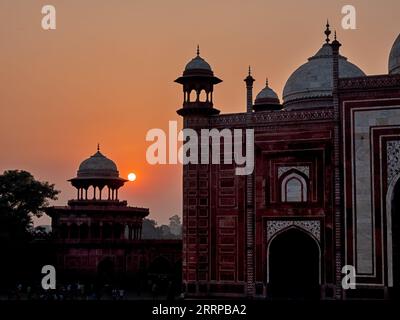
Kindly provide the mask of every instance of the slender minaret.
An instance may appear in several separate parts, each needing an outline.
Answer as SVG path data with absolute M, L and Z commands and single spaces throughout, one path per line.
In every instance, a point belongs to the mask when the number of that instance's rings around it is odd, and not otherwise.
M 246 293 L 249 299 L 255 297 L 255 259 L 254 255 L 255 251 L 255 228 L 254 205 L 254 174 L 250 174 L 246 176 Z M 246 83 L 247 97 L 246 129 L 252 129 L 253 98 L 252 91 L 255 79 L 251 75 L 251 68 L 249 65 L 248 76 L 244 80 Z
M 246 99 L 247 113 L 252 113 L 253 109 L 253 84 L 255 80 L 251 75 L 251 67 L 249 66 L 248 72 L 248 76 L 243 80 L 246 82 L 246 86 L 247 92 Z
M 335 227 L 335 243 L 336 277 L 336 298 L 341 300 L 343 293 L 341 285 L 342 275 L 341 270 L 343 265 L 342 248 L 342 234 L 347 230 L 342 230 L 342 204 L 341 197 L 344 193 L 341 172 L 341 163 L 340 136 L 341 128 L 340 113 L 338 92 L 339 74 L 339 49 L 341 45 L 339 41 L 336 38 L 336 32 L 335 30 L 334 40 L 331 44 L 333 57 L 332 69 L 333 85 L 332 93 L 333 97 L 334 119 L 335 123 L 334 130 L 334 183 L 334 205 Z

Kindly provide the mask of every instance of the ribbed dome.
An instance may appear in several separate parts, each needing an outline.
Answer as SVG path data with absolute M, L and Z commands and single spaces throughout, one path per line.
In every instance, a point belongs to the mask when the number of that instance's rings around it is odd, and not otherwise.
M 78 177 L 118 177 L 119 173 L 116 164 L 111 160 L 106 157 L 98 150 L 96 153 L 89 158 L 83 161 L 80 165 L 77 174 Z
M 326 97 L 331 97 L 332 95 L 333 79 L 332 70 L 333 56 L 331 44 L 325 43 L 319 51 L 312 57 L 308 59 L 308 62 L 299 67 L 289 78 L 286 83 L 283 92 L 283 96 L 284 104 L 292 101 Z M 347 61 L 347 57 L 339 56 L 339 77 L 341 78 L 365 76 L 365 73 L 355 65 Z
M 396 39 L 391 49 L 389 57 L 389 61 L 388 65 L 389 69 L 389 74 L 400 74 L 400 34 Z

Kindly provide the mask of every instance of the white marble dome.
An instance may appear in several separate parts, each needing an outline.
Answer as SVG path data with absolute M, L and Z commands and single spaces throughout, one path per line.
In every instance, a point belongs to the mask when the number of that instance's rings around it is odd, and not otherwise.
M 389 70 L 389 74 L 400 74 L 400 34 L 396 39 L 391 49 L 389 57 L 389 61 L 388 66 Z
M 299 67 L 289 78 L 286 83 L 283 92 L 283 100 L 284 104 L 294 101 L 303 101 L 308 99 L 312 99 L 324 97 L 331 97 L 333 84 L 332 66 L 333 60 L 332 48 L 329 43 L 325 43 L 317 53 L 308 59 L 308 62 Z M 355 65 L 351 63 L 344 56 L 339 56 L 339 76 L 340 78 L 365 76 L 365 73 Z

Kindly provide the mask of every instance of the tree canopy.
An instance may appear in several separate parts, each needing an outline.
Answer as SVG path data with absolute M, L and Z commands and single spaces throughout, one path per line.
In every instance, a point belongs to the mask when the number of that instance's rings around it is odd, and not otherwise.
M 142 239 L 181 239 L 182 235 L 182 225 L 180 221 L 180 218 L 177 214 L 169 218 L 169 225 L 163 225 L 165 224 L 159 226 L 156 221 L 148 218 L 143 219 L 142 234 Z
M 58 190 L 55 190 L 54 185 L 47 182 L 42 182 L 35 179 L 29 172 L 20 170 L 7 170 L 0 177 L 0 241 L 14 240 L 23 240 L 29 237 L 33 222 L 32 220 L 33 216 L 40 217 L 43 213 L 44 208 L 49 207 L 49 200 L 57 200 Z

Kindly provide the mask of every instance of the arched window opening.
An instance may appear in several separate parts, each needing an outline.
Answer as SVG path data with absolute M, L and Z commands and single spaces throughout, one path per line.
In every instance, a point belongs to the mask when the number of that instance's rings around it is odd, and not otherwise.
M 196 89 L 195 91 L 194 89 L 190 91 L 189 98 L 189 102 L 195 102 L 197 99 L 197 94 Z
M 114 237 L 115 239 L 119 239 L 121 238 L 122 230 L 122 226 L 119 224 L 115 224 L 114 227 Z
M 129 226 L 127 225 L 125 225 L 124 230 L 124 239 L 129 239 Z
M 110 239 L 112 236 L 112 228 L 110 224 L 106 223 L 103 226 L 103 238 L 106 239 Z
M 59 230 L 60 237 L 61 239 L 65 239 L 68 238 L 68 226 L 66 224 L 62 224 L 60 227 L 60 232 Z
M 80 238 L 83 239 L 87 239 L 89 235 L 89 228 L 87 224 L 85 223 L 80 226 Z
M 207 100 L 207 94 L 205 90 L 201 90 L 199 97 L 199 101 L 202 102 L 206 102 Z
M 305 179 L 299 174 L 295 172 L 292 172 L 283 179 L 281 183 L 281 202 L 307 202 L 307 183 Z
M 98 223 L 95 223 L 91 224 L 91 238 L 95 239 L 99 239 L 100 237 L 100 227 Z
M 299 202 L 303 201 L 302 194 L 302 185 L 300 181 L 296 178 L 292 178 L 286 182 L 286 201 L 289 202 Z
M 70 228 L 70 238 L 75 239 L 77 239 L 79 236 L 79 229 L 77 225 L 78 224 L 72 224 Z

